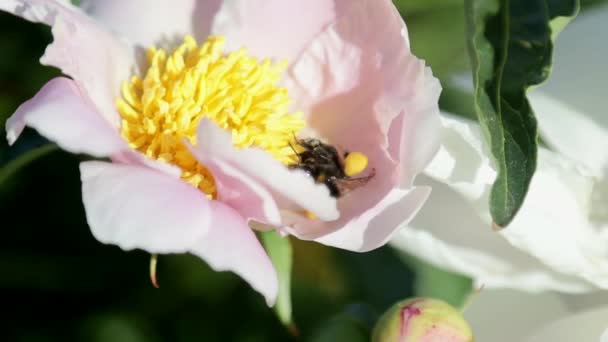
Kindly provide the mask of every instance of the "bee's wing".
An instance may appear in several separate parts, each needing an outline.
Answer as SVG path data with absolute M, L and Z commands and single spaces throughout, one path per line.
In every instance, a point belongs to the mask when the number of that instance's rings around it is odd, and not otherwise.
M 355 178 L 338 179 L 334 182 L 341 196 L 342 196 L 354 190 L 367 184 L 375 175 L 375 169 L 372 169 L 369 175 L 367 176 Z

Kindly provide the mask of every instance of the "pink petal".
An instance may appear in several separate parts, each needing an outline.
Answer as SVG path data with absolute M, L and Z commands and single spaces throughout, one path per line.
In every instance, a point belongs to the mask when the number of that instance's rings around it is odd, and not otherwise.
M 286 230 L 301 239 L 310 240 L 316 240 L 326 235 L 342 230 L 341 234 L 353 233 L 352 240 L 357 241 L 361 235 L 374 241 L 378 240 L 377 235 L 389 234 L 398 227 L 383 227 L 375 226 L 370 223 L 373 216 L 378 215 L 401 201 L 414 201 L 420 199 L 421 203 L 400 204 L 411 208 L 402 213 L 405 220 L 415 213 L 426 197 L 416 191 L 416 195 L 408 199 L 408 193 L 413 189 L 400 189 L 397 185 L 395 166 L 377 169 L 375 176 L 364 186 L 354 190 L 339 198 L 338 202 L 339 220 L 325 222 L 318 220 L 311 221 L 303 217 L 297 218 L 292 218 L 291 228 Z M 340 240 L 334 239 L 327 240 L 326 244 L 348 249 L 351 247 L 339 244 L 333 245 L 329 241 L 340 241 L 349 239 L 341 238 Z M 379 165 L 374 163 L 373 155 L 370 155 L 370 165 Z M 371 232 L 378 229 L 378 234 Z M 360 245 L 368 245 L 366 242 Z
M 408 100 L 405 108 L 397 119 L 391 124 L 388 136 L 389 140 L 389 149 L 393 158 L 399 159 L 401 172 L 400 185 L 405 186 L 411 186 L 415 178 L 431 161 L 438 151 L 440 142 L 440 120 L 438 103 L 441 87 L 437 79 L 433 77 L 429 67 L 425 68 L 423 63 L 418 63 L 417 75 L 413 75 L 412 85 L 415 95 Z M 399 149 L 397 155 L 393 149 L 397 145 Z
M 127 2 L 116 0 L 84 0 L 81 6 L 84 10 L 107 26 L 138 44 L 145 46 L 172 43 L 180 39 L 186 34 L 193 34 L 200 42 L 212 34 L 226 36 L 228 51 L 244 47 L 251 53 L 261 58 L 270 57 L 293 60 L 313 38 L 337 17 L 349 11 L 350 0 L 319 0 L 297 1 L 267 0 L 239 0 L 227 1 L 215 0 L 205 1 L 183 0 L 178 2 L 166 0 L 131 0 Z
M 138 248 L 154 253 L 175 253 L 186 252 L 210 230 L 211 216 L 210 202 L 203 193 L 178 178 L 144 167 L 91 161 L 81 163 L 80 167 L 82 184 L 82 195 L 88 223 L 95 238 L 103 243 L 117 245 L 126 250 Z
M 420 160 L 417 164 L 425 164 L 425 160 L 432 156 L 438 144 L 438 97 L 441 89 L 439 83 L 421 61 L 410 53 L 407 38 L 407 32 L 401 18 L 390 1 L 363 1 L 356 4 L 348 15 L 342 18 L 315 39 L 291 68 L 287 84 L 296 103 L 295 107 L 311 113 L 308 123 L 323 136 L 332 142 L 352 150 L 362 149 L 369 145 L 376 146 L 383 151 L 391 151 L 390 156 L 396 160 L 406 156 L 405 162 Z M 404 153 L 405 146 L 400 146 L 401 137 L 412 134 L 417 138 L 407 145 L 407 152 L 424 151 L 425 158 Z M 418 132 L 418 123 L 425 123 Z M 353 132 L 366 132 L 365 136 Z M 402 115 L 402 122 L 395 122 Z M 390 132 L 390 142 L 386 139 Z
M 410 53 L 405 25 L 391 1 L 360 1 L 353 5 L 350 12 L 317 36 L 291 67 L 286 83 L 295 102 L 294 107 L 309 113 L 308 123 L 316 131 L 333 143 L 350 150 L 361 150 L 370 154 L 380 155 L 378 162 L 389 163 L 388 156 L 380 156 L 389 150 L 391 159 L 401 160 L 403 168 L 407 166 L 405 184 L 410 183 L 414 176 L 433 156 L 438 146 L 439 124 L 438 98 L 441 90 L 439 83 L 421 61 Z M 390 131 L 391 141 L 386 141 Z M 402 121 L 395 122 L 402 115 Z
M 351 229 L 350 223 L 356 224 L 359 216 L 365 217 L 368 211 L 372 213 L 384 212 L 384 208 L 379 207 L 396 187 L 403 191 L 409 191 L 417 174 L 425 167 L 437 151 L 439 139 L 439 120 L 438 99 L 441 87 L 424 63 L 410 53 L 406 27 L 391 1 L 361 1 L 353 4 L 351 10 L 314 39 L 291 67 L 286 84 L 295 100 L 294 108 L 300 108 L 309 114 L 308 125 L 331 143 L 347 150 L 364 152 L 369 158 L 369 165 L 376 170 L 376 177 L 365 186 L 339 200 L 340 220 L 321 224 L 300 224 L 295 226 L 295 234 L 303 238 L 316 239 L 326 234 L 343 230 L 340 235 L 353 231 L 353 240 L 359 239 L 361 228 Z M 371 231 L 379 230 L 378 235 L 384 235 L 384 228 L 364 225 L 369 231 L 364 237 L 376 236 Z M 329 239 L 326 241 L 345 241 L 349 239 Z M 402 218 L 410 218 L 410 213 L 404 213 Z M 421 200 L 425 196 L 414 196 Z M 412 214 L 416 211 L 413 205 Z
M 218 201 L 210 201 L 210 207 L 211 219 L 209 232 L 203 237 L 195 242 L 190 251 L 204 260 L 213 268 L 218 271 L 225 270 L 233 271 L 245 280 L 256 290 L 265 296 L 268 306 L 274 305 L 278 291 L 278 280 L 276 272 L 268 256 L 253 232 L 242 217 L 233 209 Z
M 54 66 L 60 68 L 62 72 L 72 77 L 83 91 L 83 96 L 87 95 L 95 105 L 99 113 L 115 128 L 119 128 L 119 116 L 115 107 L 115 100 L 119 95 L 120 83 L 124 80 L 128 79 L 134 70 L 135 62 L 133 49 L 117 39 L 78 9 L 66 1 L 50 0 L 8 0 L 0 3 L 0 9 L 22 17 L 30 21 L 44 23 L 51 26 L 54 39 L 53 43 L 47 47 L 45 54 L 41 59 L 42 64 Z
M 244 218 L 266 223 L 275 226 L 281 225 L 281 218 L 279 210 L 274 199 L 269 191 L 245 173 L 223 160 L 209 155 L 185 142 L 198 161 L 210 170 L 213 175 L 216 184 L 218 195 L 217 200 L 225 204 L 239 212 Z
M 158 44 L 162 42 L 169 42 L 182 39 L 185 34 L 192 34 L 195 26 L 207 27 L 207 33 L 209 32 L 211 21 L 219 6 L 220 1 L 206 1 L 184 0 L 177 1 L 159 0 L 131 0 L 127 1 L 115 0 L 83 0 L 81 4 L 81 8 L 108 28 L 127 38 L 132 42 L 145 47 Z
M 146 167 L 92 161 L 81 163 L 80 169 L 83 186 L 83 199 L 88 223 L 96 239 L 103 243 L 114 244 L 126 250 L 142 249 L 152 253 L 179 253 L 190 252 L 200 257 L 216 270 L 231 270 L 241 276 L 266 297 L 268 304 L 272 305 L 276 299 L 278 284 L 276 273 L 269 258 L 244 219 L 233 209 L 218 201 L 211 201 L 201 192 L 180 179 Z
M 174 177 L 178 178 L 181 176 L 182 172 L 181 168 L 171 164 L 162 161 L 151 159 L 146 156 L 140 152 L 132 149 L 127 149 L 118 154 L 112 155 L 111 160 L 116 163 L 128 164 L 132 164 L 147 167 L 167 174 Z
M 230 1 L 222 1 L 218 12 L 213 21 L 212 34 L 222 35 L 227 38 L 227 50 L 234 50 L 244 46 L 252 54 L 261 58 L 271 57 L 293 61 L 310 41 L 335 19 L 350 12 L 353 1 L 349 0 L 318 0 L 296 1 L 272 0 L 234 0 Z M 197 33 L 206 35 L 205 31 L 196 30 Z
M 232 144 L 230 133 L 220 128 L 215 124 L 203 118 L 199 125 L 197 139 L 198 139 L 197 156 L 219 161 L 224 161 L 226 166 L 231 165 L 254 179 L 268 188 L 274 191 L 276 196 L 288 199 L 303 209 L 315 214 L 322 220 L 334 220 L 338 218 L 339 214 L 336 208 L 336 200 L 330 196 L 329 191 L 325 186 L 316 184 L 312 178 L 302 171 L 296 170 L 290 170 L 264 151 L 255 148 L 237 149 Z
M 17 110 L 7 121 L 6 127 L 9 144 L 14 143 L 26 125 L 32 127 L 45 137 L 57 143 L 62 149 L 75 153 L 84 153 L 99 157 L 106 157 L 128 148 L 125 142 L 109 124 L 109 123 L 98 115 L 94 107 L 86 98 L 82 96 L 79 88 L 72 80 L 62 77 L 57 77 L 48 82 L 34 97 L 21 105 Z
M 373 207 L 363 213 L 359 216 L 349 221 L 343 228 L 316 239 L 315 241 L 328 245 L 353 251 L 362 252 L 373 250 L 386 244 L 396 231 L 406 226 L 409 221 L 411 221 L 428 197 L 430 193 L 430 187 L 417 187 L 406 191 L 398 189 L 393 190 Z

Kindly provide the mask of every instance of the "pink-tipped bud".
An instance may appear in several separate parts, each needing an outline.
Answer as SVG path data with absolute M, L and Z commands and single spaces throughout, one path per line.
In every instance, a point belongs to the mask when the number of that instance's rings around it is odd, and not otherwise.
M 463 317 L 461 312 L 445 302 L 436 299 L 426 298 L 413 298 L 399 302 L 391 307 L 380 319 L 375 326 L 372 338 L 373 342 L 456 342 L 473 342 L 473 335 L 470 327 Z

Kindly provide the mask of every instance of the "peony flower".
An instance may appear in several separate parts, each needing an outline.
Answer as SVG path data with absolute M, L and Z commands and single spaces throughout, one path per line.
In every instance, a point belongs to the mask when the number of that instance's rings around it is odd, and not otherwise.
M 93 235 L 102 243 L 115 244 L 126 250 L 139 248 L 153 253 L 193 253 L 217 270 L 231 270 L 246 280 L 272 304 L 277 294 L 277 278 L 270 260 L 251 229 L 272 229 L 301 238 L 355 251 L 367 251 L 385 244 L 394 232 L 413 217 L 429 194 L 429 187 L 414 186 L 413 180 L 437 150 L 439 84 L 422 62 L 410 53 L 406 27 L 390 0 L 234 1 L 82 1 L 82 10 L 60 0 L 2 0 L 0 8 L 31 21 L 51 25 L 54 38 L 40 62 L 57 67 L 70 78 L 60 76 L 48 82 L 35 97 L 23 104 L 7 122 L 7 137 L 11 144 L 27 125 L 71 153 L 83 153 L 106 160 L 83 162 L 80 166 L 84 209 Z M 344 184 L 307 170 L 301 159 L 307 149 L 303 139 L 316 139 L 350 154 L 343 160 L 348 179 Z
M 461 312 L 447 303 L 440 300 L 429 298 L 411 298 L 397 303 L 384 313 L 375 326 L 372 335 L 372 342 L 435 342 L 439 341 L 450 342 L 473 342 L 473 334 L 469 325 L 465 320 Z
M 541 294 L 532 294 L 515 290 L 501 289 L 497 290 L 485 290 L 473 299 L 464 313 L 474 332 L 477 339 L 481 341 L 506 342 L 518 341 L 527 342 L 543 342 L 547 341 L 558 342 L 583 341 L 604 342 L 608 341 L 608 303 L 604 292 L 581 295 L 561 295 L 549 292 Z
M 608 19 L 608 7 L 604 6 L 576 18 L 559 36 L 556 45 L 552 75 L 548 83 L 531 91 L 530 100 L 538 118 L 541 137 L 548 148 L 540 147 L 538 167 L 521 210 L 509 226 L 497 232 L 492 231 L 488 207 L 488 196 L 495 174 L 488 152 L 484 149 L 478 124 L 447 115 L 442 116 L 443 130 L 440 151 L 425 172 L 427 183 L 433 186 L 433 195 L 408 229 L 404 229 L 392 240 L 392 244 L 434 264 L 472 277 L 478 286 L 541 290 L 548 289 L 570 292 L 584 292 L 599 288 L 608 289 L 608 214 L 608 122 L 605 115 L 606 101 L 604 82 L 608 76 L 604 63 L 608 53 L 606 44 L 599 46 L 588 40 Z M 442 217 L 435 215 L 438 209 L 442 210 Z

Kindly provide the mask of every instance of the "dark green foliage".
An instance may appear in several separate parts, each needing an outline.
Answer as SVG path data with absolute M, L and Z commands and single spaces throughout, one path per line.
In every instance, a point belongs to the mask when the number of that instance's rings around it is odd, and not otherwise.
M 524 201 L 529 185 L 536 168 L 537 148 L 537 123 L 526 96 L 527 89 L 542 82 L 548 77 L 552 60 L 553 40 L 552 21 L 559 17 L 572 17 L 578 12 L 578 2 L 574 0 L 469 0 L 465 2 L 468 21 L 468 40 L 475 87 L 475 107 L 498 170 L 498 175 L 491 192 L 490 209 L 495 224 L 500 227 L 506 226 L 514 217 Z

